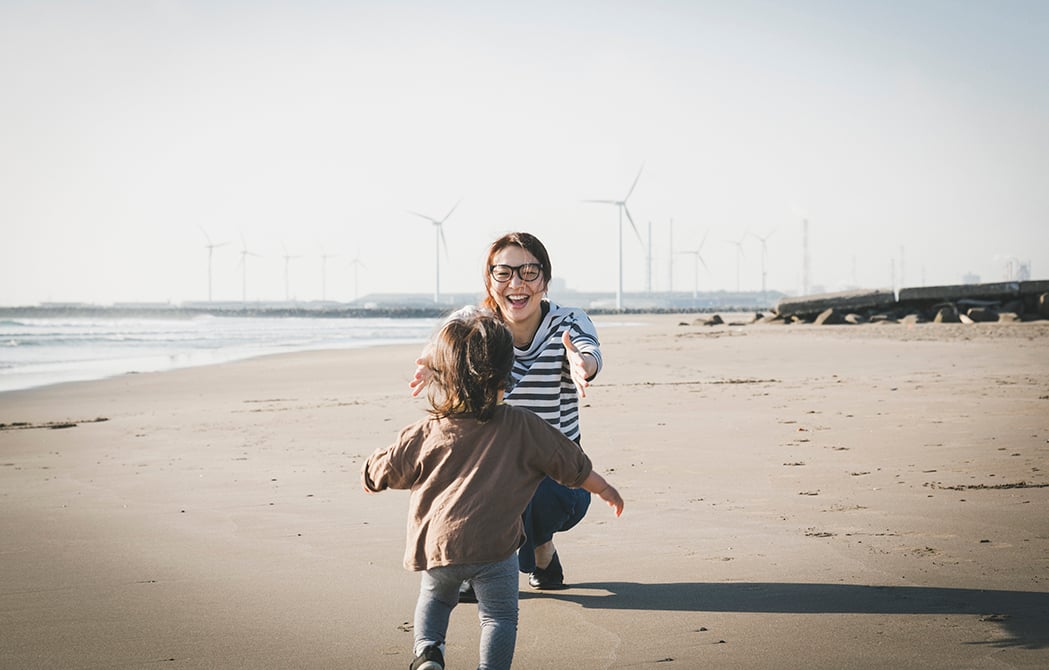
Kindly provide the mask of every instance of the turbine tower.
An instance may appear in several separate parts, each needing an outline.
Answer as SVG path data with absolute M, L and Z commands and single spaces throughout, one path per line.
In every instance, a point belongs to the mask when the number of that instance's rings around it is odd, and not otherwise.
M 436 305 L 440 302 L 440 249 L 442 245 L 444 246 L 446 258 L 448 254 L 446 241 L 443 232 L 443 225 L 449 218 L 461 202 L 461 198 L 448 212 L 443 218 L 439 220 L 423 214 L 409 210 L 407 211 L 414 215 L 430 221 L 434 226 L 435 230 L 435 278 L 434 301 Z
M 247 297 L 246 299 L 247 292 L 246 288 L 247 284 L 247 256 L 261 257 L 259 255 L 248 250 L 242 234 L 241 236 L 242 244 L 242 249 L 240 253 L 241 257 L 240 263 L 242 267 L 242 302 L 247 303 Z
M 808 295 L 810 288 L 810 266 L 809 243 L 809 223 L 807 219 L 803 219 L 802 228 L 802 295 Z
M 646 272 L 646 293 L 651 295 L 652 291 L 652 269 L 653 265 L 652 248 L 652 223 L 650 220 L 648 223 L 647 237 Z
M 284 251 L 283 260 L 284 258 L 284 273 L 285 295 L 285 301 L 290 303 L 290 284 L 289 273 L 290 260 L 298 258 L 300 257 L 289 255 L 287 248 L 282 243 L 282 247 Z
M 322 302 L 326 301 L 326 278 L 327 274 L 326 269 L 328 259 L 336 257 L 336 255 L 324 253 L 324 249 L 322 245 L 320 254 L 321 264 L 322 294 L 321 298 Z
M 207 232 L 202 227 L 198 226 L 204 235 L 208 242 L 205 246 L 208 251 L 208 302 L 212 302 L 212 269 L 213 249 L 229 244 L 225 242 L 216 244 L 212 243 L 211 239 Z
M 674 254 L 673 237 L 673 221 L 672 217 L 669 221 L 668 239 L 669 243 L 668 278 L 668 294 L 671 300 L 673 299 L 673 258 Z
M 749 233 L 759 240 L 761 245 L 761 287 L 762 299 L 765 300 L 766 296 L 767 274 L 766 270 L 767 254 L 767 240 L 776 231 L 774 229 L 764 236 L 760 236 L 755 233 Z
M 353 269 L 354 275 L 354 301 L 358 300 L 358 271 L 360 267 L 368 268 L 360 259 L 360 251 L 358 250 L 357 254 L 350 264 Z
M 695 307 L 698 299 L 698 269 L 700 264 L 709 271 L 709 269 L 704 260 L 701 253 L 707 237 L 707 233 L 705 232 L 698 247 L 693 250 L 679 252 L 680 254 L 691 255 L 694 257 L 694 277 L 693 300 L 693 307 Z
M 740 273 L 741 259 L 744 255 L 742 242 L 746 238 L 747 232 L 741 237 L 739 241 L 728 240 L 727 243 L 736 246 L 736 292 L 739 293 L 741 288 L 740 283 Z
M 620 200 L 586 200 L 582 202 L 589 203 L 610 204 L 615 206 L 619 209 L 618 230 L 618 284 L 616 298 L 616 310 L 622 310 L 623 282 L 623 227 L 622 223 L 624 212 L 640 244 L 644 247 L 644 243 L 627 207 L 627 202 L 635 187 L 641 175 L 644 165 L 642 165 L 626 195 Z

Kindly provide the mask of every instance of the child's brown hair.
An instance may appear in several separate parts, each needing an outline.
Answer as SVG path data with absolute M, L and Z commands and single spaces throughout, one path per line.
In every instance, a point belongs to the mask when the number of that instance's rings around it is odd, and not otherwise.
M 433 413 L 439 416 L 454 414 L 469 414 L 484 422 L 491 417 L 499 401 L 499 391 L 505 388 L 513 363 L 514 356 L 512 336 L 507 326 L 490 310 L 472 309 L 451 317 L 437 333 L 431 345 L 430 364 L 433 374 L 428 390 L 428 397 Z

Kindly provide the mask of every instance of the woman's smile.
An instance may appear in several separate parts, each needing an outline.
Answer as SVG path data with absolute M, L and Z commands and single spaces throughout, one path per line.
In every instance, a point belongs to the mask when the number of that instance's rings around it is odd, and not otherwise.
M 545 282 L 541 276 L 532 282 L 523 281 L 520 277 L 519 270 L 514 270 L 507 281 L 501 283 L 491 280 L 490 291 L 510 325 L 527 325 L 537 328 L 541 310 L 541 301 L 546 289 Z M 538 264 L 538 260 L 529 252 L 517 246 L 510 246 L 501 250 L 492 257 L 491 265 L 505 265 L 515 269 L 527 264 Z

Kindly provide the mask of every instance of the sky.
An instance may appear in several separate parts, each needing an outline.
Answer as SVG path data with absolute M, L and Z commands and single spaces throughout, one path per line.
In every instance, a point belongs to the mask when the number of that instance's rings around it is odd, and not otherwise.
M 638 178 L 627 204 L 639 234 L 623 220 L 623 291 L 822 291 L 961 283 L 968 274 L 984 282 L 1011 280 L 1022 263 L 1036 280 L 1049 278 L 1049 3 L 1038 1 L 895 0 L 476 2 L 200 1 L 52 2 L 0 0 L 0 306 L 49 302 L 183 302 L 208 300 L 349 300 L 375 293 L 434 293 L 439 253 L 441 293 L 480 291 L 486 246 L 504 232 L 523 229 L 540 237 L 551 253 L 553 274 L 571 290 L 615 292 L 619 275 L 619 209 L 585 200 L 620 200 Z M 454 208 L 442 227 L 447 248 L 438 248 L 434 225 L 412 211 L 439 220 Z

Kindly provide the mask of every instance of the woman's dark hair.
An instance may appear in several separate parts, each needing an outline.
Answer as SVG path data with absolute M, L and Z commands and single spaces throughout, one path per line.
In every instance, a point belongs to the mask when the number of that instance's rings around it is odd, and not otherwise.
M 434 414 L 441 416 L 456 414 L 469 414 L 482 421 L 490 419 L 498 403 L 498 391 L 505 388 L 514 360 L 513 339 L 508 327 L 491 311 L 479 309 L 470 309 L 451 318 L 440 328 L 431 345 L 430 364 L 433 376 L 428 387 L 428 397 Z
M 552 276 L 552 269 L 549 255 L 544 245 L 537 237 L 525 232 L 513 232 L 504 235 L 493 242 L 489 248 L 483 269 L 483 274 L 486 290 L 481 306 L 488 309 L 501 316 L 501 312 L 496 302 L 491 296 L 491 288 L 493 280 L 490 273 L 490 269 L 494 256 L 505 248 L 512 246 L 517 246 L 532 254 L 541 265 L 544 285 L 548 286 Z

